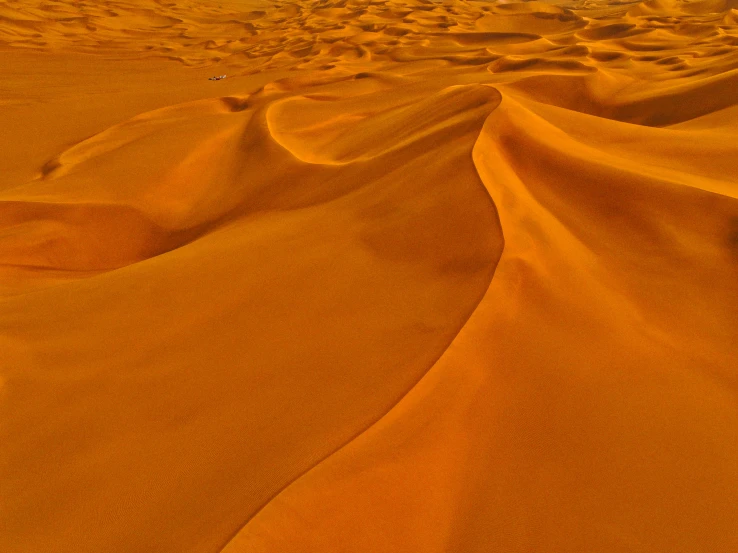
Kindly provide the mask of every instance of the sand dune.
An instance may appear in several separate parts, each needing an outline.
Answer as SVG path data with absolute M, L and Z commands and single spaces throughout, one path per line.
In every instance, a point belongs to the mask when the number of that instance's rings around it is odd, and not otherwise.
M 15 0 L 0 6 L 0 293 L 0 550 L 16 553 L 217 552 L 735 552 L 738 546 L 738 6 L 734 0 L 614 2 L 396 1 L 83 0 L 78 2 Z

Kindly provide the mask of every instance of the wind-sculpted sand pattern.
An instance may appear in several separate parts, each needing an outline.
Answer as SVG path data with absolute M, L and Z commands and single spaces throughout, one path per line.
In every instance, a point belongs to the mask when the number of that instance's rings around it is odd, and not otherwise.
M 0 480 L 0 550 L 11 553 L 496 552 L 633 552 L 736 553 L 738 535 L 738 1 L 729 0 L 618 2 L 299 2 L 23 1 L 0 6 Z

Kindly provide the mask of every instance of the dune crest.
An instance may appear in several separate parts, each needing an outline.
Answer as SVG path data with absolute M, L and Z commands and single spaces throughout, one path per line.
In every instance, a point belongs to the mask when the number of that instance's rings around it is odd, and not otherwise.
M 734 553 L 738 545 L 738 203 L 738 9 L 734 0 L 650 0 L 628 3 L 391 0 L 281 1 L 21 0 L 0 7 L 0 136 L 0 522 L 0 550 L 16 553 L 157 552 L 161 553 L 542 551 Z

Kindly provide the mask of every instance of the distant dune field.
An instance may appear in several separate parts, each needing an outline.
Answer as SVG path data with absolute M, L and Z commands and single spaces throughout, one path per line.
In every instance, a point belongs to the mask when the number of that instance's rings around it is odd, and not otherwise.
M 636 1 L 326 0 L 9 0 L 0 4 L 0 552 L 21 553 L 734 553 L 738 550 L 738 0 L 656 0 Z

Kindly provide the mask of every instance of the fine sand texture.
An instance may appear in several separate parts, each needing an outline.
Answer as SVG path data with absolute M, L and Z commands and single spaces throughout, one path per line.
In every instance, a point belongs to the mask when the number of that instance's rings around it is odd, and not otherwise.
M 738 0 L 553 1 L 455 0 L 10 0 L 0 3 L 0 552 L 21 553 L 734 553 L 738 550 Z

